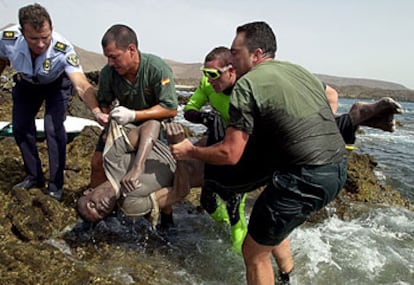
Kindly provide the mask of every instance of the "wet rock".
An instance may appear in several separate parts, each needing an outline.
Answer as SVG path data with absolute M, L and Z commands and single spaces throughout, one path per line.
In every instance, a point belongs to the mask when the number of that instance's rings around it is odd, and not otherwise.
M 116 281 L 111 278 L 100 276 L 81 263 L 77 263 L 71 259 L 65 254 L 53 245 L 48 243 L 31 243 L 16 241 L 11 241 L 7 243 L 0 243 L 0 267 L 1 265 L 0 276 L 1 284 L 125 284 Z
M 75 137 L 73 141 L 67 145 L 67 160 L 65 170 L 65 190 L 73 192 L 78 192 L 88 187 L 91 170 L 91 159 L 95 149 L 96 143 L 101 132 L 100 127 L 90 126 L 86 126 L 79 136 Z
M 351 152 L 349 156 L 347 178 L 345 187 L 347 195 L 349 195 L 352 200 L 365 203 L 373 206 L 377 205 L 382 206 L 390 206 L 401 207 L 413 210 L 413 205 L 398 192 L 394 190 L 388 185 L 378 179 L 374 172 L 377 165 L 377 163 L 371 155 L 367 154 L 362 154 Z
M 400 193 L 384 183 L 377 178 L 374 172 L 377 163 L 371 155 L 350 151 L 348 157 L 348 165 L 347 180 L 344 187 L 341 191 L 336 199 L 325 208 L 318 212 L 312 214 L 308 222 L 318 222 L 334 214 L 345 220 L 350 220 L 358 217 L 361 213 L 365 212 L 374 207 L 378 207 L 391 206 L 405 208 L 410 210 L 414 210 L 412 203 L 403 197 Z
M 76 214 L 73 208 L 67 207 L 55 200 L 50 198 L 42 193 L 40 189 L 30 189 L 30 191 L 22 189 L 12 189 L 11 194 L 12 199 L 6 211 L 6 217 L 8 217 L 13 226 L 12 231 L 17 238 L 23 241 L 40 241 L 48 239 L 57 235 L 68 225 L 75 224 L 76 220 Z

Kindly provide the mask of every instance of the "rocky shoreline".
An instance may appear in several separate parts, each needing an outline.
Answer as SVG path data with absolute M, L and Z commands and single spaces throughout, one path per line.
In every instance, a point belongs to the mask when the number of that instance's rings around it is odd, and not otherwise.
M 0 198 L 3 202 L 0 207 L 0 276 L 1 284 L 129 284 L 107 275 L 101 267 L 102 262 L 110 256 L 126 256 L 125 251 L 134 250 L 118 246 L 114 241 L 123 235 L 94 236 L 92 241 L 89 236 L 83 237 L 88 229 L 78 228 L 78 217 L 74 208 L 76 200 L 84 189 L 88 187 L 90 172 L 90 162 L 100 130 L 96 127 L 87 127 L 67 145 L 67 161 L 65 169 L 64 202 L 59 202 L 42 193 L 42 189 L 33 189 L 26 191 L 20 189 L 12 190 L 12 186 L 24 177 L 23 164 L 19 151 L 12 137 L 0 137 Z M 374 174 L 376 163 L 374 157 L 353 151 L 349 153 L 348 178 L 345 187 L 339 196 L 330 206 L 341 219 L 350 220 L 359 216 L 353 205 L 358 204 L 360 208 L 385 207 L 392 206 L 414 210 L 412 203 L 406 200 L 396 191 L 389 186 L 381 183 Z M 134 284 L 160 284 L 159 267 L 145 261 L 140 262 L 134 259 L 130 264 L 126 258 L 123 263 L 132 268 Z M 11 98 L 10 89 L 2 84 L 0 94 L 0 120 L 10 121 L 11 111 Z M 74 96 L 69 106 L 68 115 L 93 118 L 78 96 Z M 199 212 L 199 189 L 193 189 L 190 195 L 176 207 L 185 207 L 188 212 Z M 45 141 L 39 141 L 39 149 L 44 169 L 44 173 L 48 174 L 47 146 Z M 308 222 L 316 224 L 332 214 L 331 211 L 324 210 L 312 215 Z M 253 202 L 253 198 L 261 189 L 252 193 L 248 204 Z

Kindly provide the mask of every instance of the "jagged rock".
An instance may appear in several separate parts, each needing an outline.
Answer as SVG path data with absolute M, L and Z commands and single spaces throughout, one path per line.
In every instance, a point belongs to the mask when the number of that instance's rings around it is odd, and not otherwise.
M 0 243 L 0 266 L 1 264 L 0 276 L 1 284 L 88 284 L 111 284 L 115 285 L 120 284 L 124 284 L 107 277 L 99 276 L 86 266 L 69 259 L 64 253 L 51 244 L 45 243 L 30 243 L 18 241 L 11 241 L 7 243 Z
M 53 237 L 67 226 L 76 223 L 76 214 L 74 209 L 70 207 L 65 207 L 65 205 L 43 194 L 40 189 L 32 189 L 29 191 L 21 189 L 11 190 L 11 201 L 6 211 L 6 217 L 8 217 L 13 227 L 13 234 L 22 241 L 41 241 Z

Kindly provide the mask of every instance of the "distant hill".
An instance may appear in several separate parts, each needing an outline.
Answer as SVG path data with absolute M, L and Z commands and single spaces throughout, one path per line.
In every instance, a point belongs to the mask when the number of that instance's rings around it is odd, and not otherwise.
M 369 79 L 355 78 L 342 77 L 320 74 L 315 74 L 318 78 L 328 84 L 340 89 L 343 87 L 351 86 L 356 87 L 364 87 L 372 89 L 378 89 L 398 91 L 407 91 L 414 94 L 414 90 L 411 90 L 400 84 L 386 81 Z M 191 85 L 195 86 L 197 85 L 202 74 L 200 70 L 202 63 L 182 63 L 168 59 L 164 59 L 172 69 L 177 84 L 186 85 Z M 81 59 L 81 63 L 84 70 L 86 72 L 98 71 L 105 65 L 107 61 L 105 57 L 101 54 L 85 50 L 79 47 L 75 46 L 75 48 Z M 10 23 L 0 29 L 4 29 L 14 24 Z M 414 95 L 412 95 L 413 99 L 414 101 Z
M 166 63 L 170 66 L 173 71 L 174 77 L 177 84 L 186 85 L 191 85 L 196 86 L 202 75 L 200 68 L 202 64 L 201 63 L 187 64 L 178 62 L 171 60 L 165 59 Z M 75 49 L 79 56 L 84 72 L 91 72 L 100 70 L 107 62 L 107 59 L 101 54 L 89 51 L 75 46 Z
M 101 69 L 107 62 L 107 61 L 106 57 L 101 54 L 85 50 L 76 46 L 75 45 L 75 49 L 80 58 L 80 61 L 84 72 L 88 72 L 97 71 Z
M 320 80 L 333 87 L 338 91 L 340 97 L 362 99 L 377 99 L 383 97 L 388 96 L 400 101 L 409 101 L 414 102 L 414 90 L 409 89 L 402 85 L 392 82 L 369 79 L 341 77 L 321 74 L 315 74 Z M 183 90 L 194 90 L 198 84 L 202 74 L 200 70 L 202 63 L 183 63 L 168 59 L 164 59 L 172 69 L 177 87 L 181 84 L 180 88 L 186 88 Z M 99 76 L 98 71 L 106 64 L 107 60 L 102 54 L 89 51 L 76 46 L 74 47 L 80 58 L 83 69 L 86 73 L 90 73 L 89 78 L 96 82 Z M 14 24 L 8 24 L 0 29 L 6 28 Z
M 400 84 L 385 81 L 368 79 L 354 78 L 340 77 L 321 74 L 314 74 L 321 80 L 335 88 L 341 97 L 352 98 L 360 98 L 375 99 L 387 96 L 389 96 L 401 101 L 414 101 L 414 91 L 407 88 Z M 176 83 L 176 84 L 183 85 L 197 86 L 202 74 L 200 70 L 202 63 L 182 63 L 169 59 L 165 59 L 166 63 L 172 68 Z M 85 50 L 78 47 L 75 47 L 80 57 L 83 68 L 86 72 L 98 71 L 107 63 L 106 58 L 101 54 Z
M 333 85 L 338 87 L 349 86 L 359 86 L 371 88 L 391 90 L 410 90 L 403 85 L 386 81 L 367 79 L 342 77 L 320 74 L 315 74 L 319 79 L 330 85 Z M 168 65 L 172 68 L 175 78 L 180 84 L 184 84 L 183 82 L 193 83 L 197 84 L 202 74 L 200 70 L 202 63 L 183 63 L 168 59 L 164 59 Z M 86 72 L 98 70 L 106 63 L 106 59 L 103 55 L 85 50 L 78 47 L 75 47 L 81 59 L 82 66 Z
M 165 58 L 165 62 L 172 68 L 174 77 L 177 84 L 197 86 L 202 76 L 202 73 L 200 69 L 202 65 L 202 63 L 189 63 L 191 64 L 177 62 L 172 60 L 166 59 Z
M 2 27 L 0 27 L 0 30 L 3 30 L 14 25 L 17 25 L 14 23 L 10 23 Z
M 315 74 L 321 81 L 328 82 L 332 85 L 343 87 L 341 86 L 362 86 L 371 88 L 375 88 L 391 90 L 410 90 L 404 86 L 400 84 L 391 82 L 378 80 L 368 79 L 353 78 L 341 77 L 327 75 L 319 74 Z

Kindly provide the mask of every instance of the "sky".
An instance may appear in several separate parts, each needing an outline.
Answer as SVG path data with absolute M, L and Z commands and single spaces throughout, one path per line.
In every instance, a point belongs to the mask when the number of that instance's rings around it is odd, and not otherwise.
M 304 67 L 313 73 L 336 76 L 382 80 L 400 84 L 414 90 L 414 0 L 285 0 L 209 0 L 205 1 L 189 0 L 85 0 L 58 1 L 54 0 L 38 0 L 49 12 L 52 18 L 54 29 L 75 45 L 87 50 L 102 53 L 100 42 L 103 35 L 110 26 L 117 23 L 129 25 L 137 32 L 140 51 L 156 54 L 163 58 L 185 63 L 202 63 L 206 54 L 216 46 L 230 46 L 235 34 L 237 26 L 254 21 L 266 21 L 273 29 L 276 35 L 278 46 L 276 58 L 296 63 Z M 19 8 L 35 2 L 20 0 L 0 0 L 0 28 L 10 23 L 18 23 L 17 13 Z

